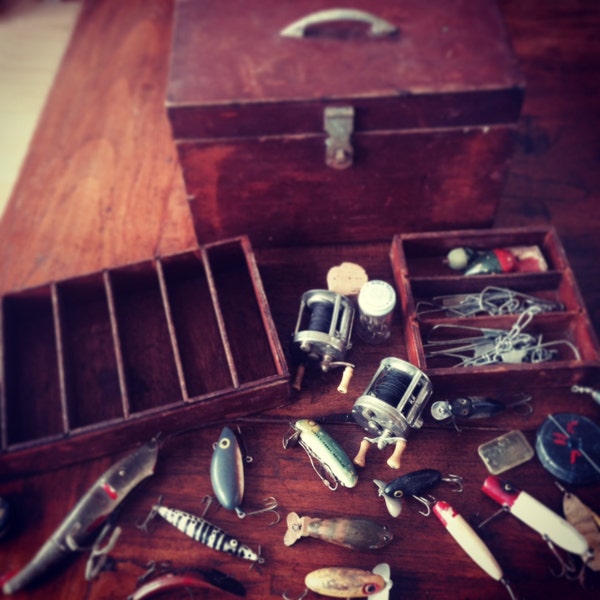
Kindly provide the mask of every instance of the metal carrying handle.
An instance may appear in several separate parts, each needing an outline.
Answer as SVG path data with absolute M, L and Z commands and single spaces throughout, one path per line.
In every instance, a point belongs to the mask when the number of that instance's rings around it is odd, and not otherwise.
M 286 37 L 293 37 L 300 38 L 304 37 L 305 31 L 309 26 L 338 21 L 358 21 L 370 25 L 370 35 L 376 37 L 381 37 L 397 33 L 397 28 L 386 20 L 375 16 L 368 12 L 356 9 L 340 8 L 334 8 L 315 12 L 292 23 L 280 31 L 280 35 Z

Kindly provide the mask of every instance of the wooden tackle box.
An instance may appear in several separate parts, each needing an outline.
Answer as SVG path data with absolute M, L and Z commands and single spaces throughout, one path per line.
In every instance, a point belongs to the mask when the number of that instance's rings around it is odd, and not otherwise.
M 514 392 L 552 386 L 569 386 L 598 375 L 600 364 L 600 351 L 597 339 L 564 249 L 554 227 L 526 227 L 520 228 L 397 234 L 393 240 L 391 251 L 392 266 L 400 298 L 408 360 L 429 374 L 436 392 L 457 391 L 472 393 L 499 390 Z M 477 335 L 480 328 L 511 330 L 519 315 L 489 315 L 459 316 L 453 311 L 430 309 L 433 298 L 483 292 L 489 286 L 500 287 L 561 304 L 563 310 L 552 310 L 535 315 L 523 331 L 536 337 L 555 351 L 555 358 L 548 362 L 531 362 L 494 364 L 471 366 L 456 366 L 461 359 L 431 354 L 441 347 L 429 345 L 431 341 L 451 340 Z M 448 252 L 456 247 L 468 247 L 480 252 L 500 248 L 534 247 L 539 249 L 548 268 L 537 272 L 515 271 L 492 274 L 466 275 L 450 268 L 446 259 Z M 445 303 L 437 300 L 436 305 Z
M 0 475 L 47 469 L 128 446 L 139 441 L 220 420 L 262 411 L 285 403 L 289 395 L 289 375 L 248 238 L 241 237 L 203 246 L 185 252 L 8 294 L 2 298 L 1 326 L 1 434 Z
M 177 0 L 166 105 L 182 168 L 198 238 L 202 242 L 247 233 L 256 247 L 389 240 L 398 232 L 491 226 L 511 155 L 524 92 L 524 83 L 497 7 L 491 0 L 404 0 L 353 0 L 332 14 L 340 5 L 330 0 L 265 0 L 257 3 L 228 0 L 209 2 Z

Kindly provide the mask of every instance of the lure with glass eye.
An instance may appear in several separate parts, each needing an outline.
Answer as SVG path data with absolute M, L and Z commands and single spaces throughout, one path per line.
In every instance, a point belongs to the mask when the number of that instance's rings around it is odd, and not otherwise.
M 383 497 L 389 512 L 391 516 L 396 517 L 401 513 L 402 505 L 402 499 L 411 496 L 427 506 L 431 504 L 422 497 L 423 493 L 440 484 L 442 481 L 451 483 L 457 486 L 456 491 L 462 491 L 462 480 L 459 476 L 450 474 L 445 477 L 440 471 L 433 469 L 422 469 L 407 473 L 387 483 L 380 480 L 373 480 L 379 491 L 379 495 Z M 429 515 L 429 510 L 424 514 Z
M 546 542 L 554 544 L 573 554 L 583 557 L 589 556 L 590 550 L 587 542 L 583 535 L 565 519 L 550 509 L 545 505 L 530 495 L 496 476 L 492 475 L 485 479 L 482 489 L 484 493 L 497 502 L 502 505 L 503 509 L 508 511 L 517 518 L 540 534 Z
M 308 455 L 315 470 L 325 485 L 332 490 L 337 489 L 338 483 L 349 488 L 355 487 L 358 481 L 358 476 L 353 463 L 339 444 L 326 432 L 322 426 L 309 419 L 301 419 L 292 424 L 292 433 L 284 438 L 283 442 L 284 448 L 295 442 L 300 444 Z M 315 459 L 325 471 L 334 481 L 333 485 L 318 472 L 314 464 Z
M 284 537 L 284 544 L 289 547 L 302 537 L 311 537 L 349 548 L 361 551 L 379 549 L 384 547 L 392 541 L 393 535 L 387 527 L 368 519 L 358 518 L 315 518 L 307 516 L 300 517 L 297 513 L 293 512 L 287 516 L 287 531 Z
M 305 580 L 306 587 L 315 593 L 337 598 L 357 598 L 366 596 L 372 600 L 389 600 L 389 591 L 393 584 L 388 563 L 381 563 L 371 571 L 353 568 L 333 567 L 318 569 L 306 575 Z
M 243 454 L 237 435 L 228 427 L 224 427 L 216 444 L 211 458 L 210 473 L 212 488 L 219 503 L 228 510 L 234 510 L 239 517 L 243 518 L 247 514 L 240 508 L 243 500 L 245 483 L 244 472 L 244 463 L 246 459 Z
M 160 504 L 160 502 L 153 507 L 151 513 L 146 522 L 150 520 L 154 514 L 157 514 L 184 534 L 214 550 L 226 553 L 251 562 L 263 564 L 265 560 L 249 547 L 203 518 L 177 509 L 169 508 Z

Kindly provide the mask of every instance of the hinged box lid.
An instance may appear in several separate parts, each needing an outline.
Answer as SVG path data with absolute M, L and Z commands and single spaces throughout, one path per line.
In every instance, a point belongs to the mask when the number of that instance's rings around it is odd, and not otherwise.
M 177 1 L 173 45 L 167 95 L 167 107 L 176 139 L 191 138 L 276 135 L 323 131 L 323 104 L 349 102 L 356 110 L 355 131 L 386 130 L 515 122 L 518 118 L 524 85 L 497 6 L 488 0 L 443 0 L 390 2 L 358 0 L 352 3 L 352 12 L 341 12 L 341 17 L 330 22 L 328 9 L 339 8 L 337 3 L 318 0 L 266 0 L 258 4 L 231 0 L 215 2 Z M 394 30 L 373 35 L 380 19 Z M 299 38 L 280 33 L 295 23 Z

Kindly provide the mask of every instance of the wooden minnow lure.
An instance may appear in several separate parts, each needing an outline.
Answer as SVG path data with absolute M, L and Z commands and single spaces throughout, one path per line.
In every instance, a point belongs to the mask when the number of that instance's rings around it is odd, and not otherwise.
M 159 498 L 158 504 L 154 505 L 150 514 L 141 528 L 145 528 L 146 524 L 157 514 L 174 527 L 194 540 L 203 544 L 214 550 L 229 554 L 254 563 L 263 564 L 264 560 L 259 553 L 254 552 L 250 547 L 242 543 L 237 539 L 203 518 L 180 510 L 167 507 L 162 505 Z
M 440 471 L 433 469 L 422 469 L 407 473 L 387 483 L 380 480 L 373 480 L 378 488 L 380 496 L 384 498 L 386 505 L 391 516 L 396 517 L 401 513 L 402 507 L 402 499 L 406 497 L 412 497 L 426 506 L 426 512 L 422 513 L 427 517 L 430 513 L 430 506 L 432 502 L 423 497 L 424 492 L 429 490 L 443 482 L 447 482 L 455 485 L 454 491 L 462 492 L 462 478 L 456 475 L 449 474 L 445 478 Z
M 318 569 L 307 574 L 305 578 L 305 584 L 308 589 L 318 594 L 338 598 L 357 598 L 366 596 L 372 600 L 389 600 L 389 591 L 393 584 L 391 580 L 390 569 L 388 563 L 381 563 L 371 571 L 353 568 L 333 567 Z
M 541 535 L 552 550 L 553 544 L 560 547 L 568 552 L 582 557 L 585 563 L 591 551 L 585 537 L 572 525 L 565 519 L 550 509 L 545 505 L 530 495 L 496 476 L 492 475 L 485 479 L 482 489 L 484 493 L 501 505 L 503 509 L 509 512 Z
M 358 476 L 353 463 L 339 444 L 325 431 L 323 427 L 312 420 L 306 419 L 300 419 L 291 425 L 291 433 L 286 435 L 283 440 L 283 445 L 286 449 L 291 443 L 298 443 L 307 453 L 313 467 L 325 485 L 330 489 L 335 490 L 339 484 L 349 488 L 355 487 L 358 481 Z M 314 461 L 318 462 L 327 475 L 333 479 L 333 484 L 317 470 Z
M 214 447 L 210 468 L 211 483 L 216 497 L 220 504 L 228 510 L 234 510 L 241 519 L 246 514 L 241 508 L 244 495 L 245 480 L 244 475 L 244 463 L 246 459 L 243 454 L 237 435 L 228 427 L 224 427 L 217 442 Z
M 585 565 L 594 571 L 600 571 L 600 517 L 589 507 L 585 504 L 575 495 L 563 489 L 563 512 L 567 521 L 577 529 L 584 537 L 593 553 L 587 561 Z
M 474 562 L 487 574 L 493 579 L 502 583 L 508 592 L 512 600 L 516 599 L 508 581 L 505 577 L 502 569 L 493 555 L 484 542 L 468 523 L 451 505 L 444 501 L 437 501 L 433 506 L 433 512 L 444 526 L 448 532 Z
M 89 543 L 92 537 L 127 496 L 140 482 L 154 473 L 158 452 L 158 439 L 154 438 L 110 467 L 91 487 L 75 506 L 51 536 L 40 549 L 27 566 L 4 582 L 2 589 L 4 594 L 12 594 L 35 582 L 38 578 L 56 566 L 75 551 L 83 550 Z
M 289 547 L 302 537 L 311 537 L 349 548 L 362 551 L 379 549 L 384 547 L 392 541 L 393 535 L 387 527 L 368 519 L 360 518 L 315 518 L 307 516 L 300 517 L 296 512 L 290 512 L 287 518 L 287 524 L 288 528 L 284 537 L 284 544 Z

